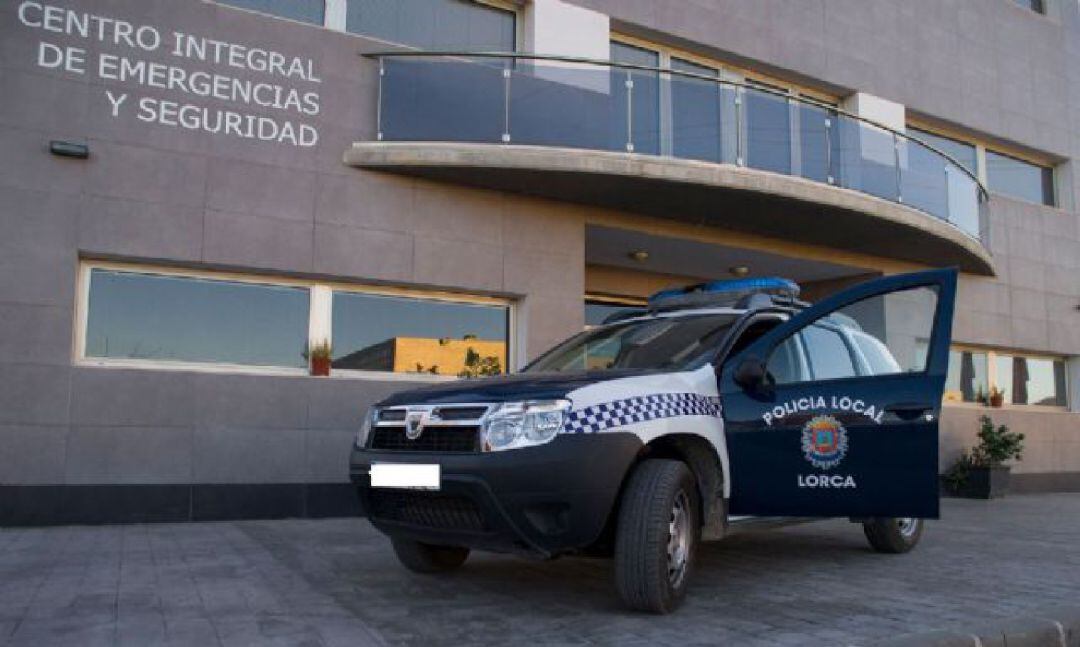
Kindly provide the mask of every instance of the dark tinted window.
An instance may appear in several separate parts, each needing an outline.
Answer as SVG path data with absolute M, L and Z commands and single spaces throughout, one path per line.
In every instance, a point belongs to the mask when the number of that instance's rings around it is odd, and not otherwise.
M 1045 13 L 1045 9 L 1044 0 L 1012 0 L 1018 5 L 1039 13 Z
M 1053 184 L 1053 170 L 988 150 L 986 154 L 988 188 L 994 192 L 1036 203 L 1051 205 L 1055 203 Z
M 461 375 L 472 376 L 505 372 L 507 364 L 508 310 L 505 306 L 451 302 L 438 300 L 336 291 L 333 296 L 332 336 L 333 340 L 333 368 L 341 369 L 398 372 L 419 372 L 450 376 Z
M 582 333 L 568 340 L 527 368 L 529 372 L 581 370 L 597 370 L 621 368 L 683 369 L 711 356 L 718 348 L 737 316 L 728 314 L 713 314 L 656 318 L 609 325 Z
M 819 380 L 850 377 L 856 374 L 850 353 L 839 333 L 816 325 L 812 325 L 807 328 L 802 333 L 809 359 L 812 379 Z
M 301 367 L 306 365 L 303 355 L 308 338 L 309 292 L 306 288 L 261 285 L 227 281 L 156 275 L 94 269 L 91 274 L 86 341 L 86 356 L 91 357 L 206 362 L 264 366 Z
M 516 15 L 512 12 L 466 0 L 349 0 L 347 5 L 346 24 L 347 31 L 392 42 L 430 50 L 502 51 L 515 51 Z
M 218 0 L 219 3 L 254 10 L 291 19 L 320 25 L 324 24 L 325 0 Z

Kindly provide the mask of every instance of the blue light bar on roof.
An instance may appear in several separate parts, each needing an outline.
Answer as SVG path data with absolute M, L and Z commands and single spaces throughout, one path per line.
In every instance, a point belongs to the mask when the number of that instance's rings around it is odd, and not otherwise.
M 776 277 L 759 277 L 716 281 L 660 291 L 649 297 L 648 302 L 649 307 L 656 307 L 666 301 L 684 298 L 690 296 L 701 297 L 705 300 L 735 300 L 744 296 L 757 293 L 775 295 L 793 299 L 797 298 L 800 292 L 800 286 L 792 280 Z

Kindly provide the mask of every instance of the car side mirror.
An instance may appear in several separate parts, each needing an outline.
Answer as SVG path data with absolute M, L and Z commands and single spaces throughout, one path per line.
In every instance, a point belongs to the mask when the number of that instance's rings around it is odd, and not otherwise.
M 734 381 L 745 390 L 754 391 L 760 390 L 767 385 L 768 381 L 765 362 L 756 356 L 750 356 L 743 359 L 737 367 L 733 376 Z

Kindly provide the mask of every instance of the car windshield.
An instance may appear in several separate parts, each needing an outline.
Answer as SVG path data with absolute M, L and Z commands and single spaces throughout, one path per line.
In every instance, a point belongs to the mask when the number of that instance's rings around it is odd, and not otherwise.
M 530 372 L 624 369 L 657 369 L 680 370 L 691 367 L 703 360 L 716 350 L 738 317 L 734 314 L 703 314 L 672 317 L 662 317 L 618 323 L 590 330 L 573 337 L 550 351 L 524 370 Z

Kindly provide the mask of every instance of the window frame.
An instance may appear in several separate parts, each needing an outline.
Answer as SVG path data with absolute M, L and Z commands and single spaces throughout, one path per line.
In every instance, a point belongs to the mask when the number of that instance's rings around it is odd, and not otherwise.
M 330 27 L 329 23 L 331 20 L 331 6 L 336 0 L 322 0 L 322 6 L 323 18 L 322 22 L 313 22 L 301 20 L 259 9 L 234 5 L 225 0 L 210 0 L 213 4 L 239 11 L 242 11 L 266 17 L 288 21 L 292 23 L 322 28 Z
M 1070 403 L 1069 390 L 1070 384 L 1068 368 L 1068 357 L 1050 354 L 1033 353 L 1001 348 L 991 348 L 968 344 L 952 344 L 949 351 L 962 352 L 981 353 L 986 355 L 987 390 L 997 387 L 997 359 L 1001 355 L 1037 360 L 1047 360 L 1053 362 L 1064 362 L 1066 366 L 1065 378 L 1064 405 L 1015 404 L 1010 402 L 1004 402 L 1001 408 L 1005 409 L 1044 411 L 1068 412 Z M 979 409 L 995 408 L 983 403 L 952 400 L 946 400 L 943 392 L 943 405 Z
M 524 44 L 524 16 L 523 7 L 509 0 L 464 0 L 470 3 L 485 6 L 489 8 L 504 11 L 512 14 L 514 18 L 514 34 L 513 53 L 521 52 Z M 336 0 L 342 3 L 342 24 L 334 29 L 350 35 L 367 39 L 407 51 L 423 51 L 422 47 L 385 39 L 361 33 L 348 31 L 347 27 L 348 3 L 352 0 Z M 328 5 L 335 0 L 327 0 Z M 327 11 L 328 17 L 331 12 Z
M 72 343 L 72 363 L 76 366 L 107 368 L 185 371 L 208 373 L 303 377 L 310 375 L 309 368 L 263 366 L 241 364 L 176 360 L 95 357 L 86 355 L 87 330 L 90 301 L 91 275 L 94 270 L 126 272 L 140 275 L 222 281 L 264 286 L 304 288 L 309 291 L 308 339 L 310 344 L 328 340 L 332 343 L 332 296 L 335 291 L 408 298 L 426 301 L 503 307 L 507 310 L 506 372 L 516 371 L 522 363 L 518 353 L 518 306 L 514 298 L 440 290 L 328 280 L 322 281 L 267 274 L 183 268 L 161 265 L 82 259 L 79 264 L 75 300 L 75 316 Z M 453 375 L 334 369 L 330 377 L 387 381 L 426 382 L 451 381 L 461 379 Z
M 1059 163 L 1049 157 L 1027 153 L 1011 147 L 1003 146 L 966 134 L 958 130 L 919 119 L 909 117 L 906 121 L 905 128 L 918 130 L 974 147 L 976 155 L 976 164 L 975 175 L 988 192 L 1006 199 L 1053 209 L 1062 210 L 1061 189 L 1058 170 Z M 988 171 L 987 156 L 988 152 L 1014 159 L 1049 171 L 1051 175 L 1052 195 L 1052 203 L 1034 202 L 997 191 L 988 183 Z M 918 137 L 918 133 L 909 133 L 914 137 Z
M 1049 208 L 1060 208 L 1060 202 L 1057 170 L 1056 165 L 1035 161 L 1029 156 L 1018 155 L 1013 151 L 1007 151 L 994 147 L 986 147 L 978 159 L 982 162 L 986 178 L 984 184 L 990 192 L 1008 199 Z M 1049 202 L 1043 201 L 1033 201 L 1025 198 L 995 190 L 989 180 L 989 163 L 987 157 L 989 153 L 1037 168 L 1040 172 L 1040 180 L 1043 173 L 1049 172 L 1050 177 L 1049 187 L 1050 189 Z M 1040 192 L 1046 187 L 1040 186 Z

